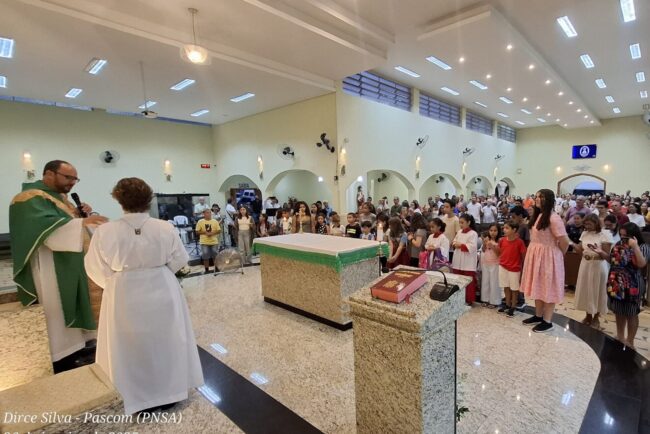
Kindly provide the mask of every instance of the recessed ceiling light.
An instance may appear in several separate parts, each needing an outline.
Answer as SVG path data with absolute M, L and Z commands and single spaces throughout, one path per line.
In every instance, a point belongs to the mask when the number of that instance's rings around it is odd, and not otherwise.
M 11 58 L 13 57 L 14 47 L 14 42 L 16 42 L 12 39 L 0 37 L 0 57 L 5 58 Z
M 614 103 L 615 101 L 613 97 L 611 96 L 606 96 L 605 98 L 608 103 Z
M 551 82 L 550 78 L 549 80 L 548 78 L 545 82 L 546 85 L 549 85 Z
M 65 95 L 65 97 L 70 98 L 75 98 L 83 92 L 83 90 L 78 88 L 71 88 Z
M 600 88 L 602 89 L 607 87 L 603 79 L 599 78 L 600 79 L 595 80 L 596 85 Z
M 628 22 L 633 21 L 636 19 L 635 11 L 634 2 L 633 0 L 620 0 L 620 4 L 621 10 L 624 20 L 624 22 Z
M 231 98 L 230 101 L 235 102 L 237 103 L 253 97 L 255 96 L 255 94 L 250 92 L 239 96 Z
M 460 57 L 459 59 L 459 63 L 464 63 L 465 59 L 464 57 Z
M 527 96 L 526 98 L 525 96 L 523 99 L 522 97 L 522 102 L 527 102 L 528 100 Z
M 0 88 L 6 88 L 6 85 L 7 81 L 5 76 L 1 76 L 0 74 Z
M 524 113 L 529 115 L 533 113 L 529 111 L 530 110 L 524 109 L 519 110 Z
M 498 112 L 497 114 L 502 117 L 505 118 L 509 118 L 509 116 L 508 115 L 501 112 Z
M 594 68 L 595 66 L 591 58 L 588 54 L 584 54 L 580 56 L 580 58 L 585 67 L 588 69 Z
M 563 90 L 562 92 L 561 90 L 559 93 L 558 91 L 558 96 L 563 96 L 564 94 Z
M 584 115 L 584 118 L 587 119 L 588 119 L 589 116 L 588 115 Z
M 209 113 L 209 110 L 207 109 L 204 109 L 200 110 L 190 114 L 190 116 L 194 117 L 198 117 L 203 115 Z
M 533 64 L 529 64 L 528 68 L 529 70 L 533 70 L 535 67 L 535 65 Z
M 183 80 L 170 87 L 171 90 L 179 91 L 184 89 L 189 86 L 195 83 L 196 81 L 192 79 L 187 78 Z
M 489 88 L 485 85 L 475 80 L 472 80 L 468 82 L 481 90 L 485 90 Z
M 556 118 L 555 121 L 556 122 L 560 122 L 560 118 Z
M 401 66 L 395 66 L 394 69 L 412 77 L 417 78 L 421 77 L 419 76 L 421 75 L 411 70 Z
M 583 109 L 579 108 L 575 111 L 578 113 L 582 112 L 582 110 Z
M 595 122 L 596 121 L 592 120 L 591 119 L 590 124 L 594 124 Z
M 645 90 L 641 91 L 640 92 L 640 97 L 644 99 L 647 98 L 648 98 L 648 92 Z
M 566 123 L 563 124 L 564 127 L 568 127 L 568 124 Z
M 84 69 L 88 73 L 93 75 L 97 75 L 106 65 L 108 63 L 106 59 L 93 58 L 87 65 Z
M 482 106 L 480 107 L 488 108 L 486 107 L 488 106 L 483 103 L 477 101 L 473 102 L 477 105 Z
M 510 88 L 509 86 L 506 90 L 507 92 L 511 92 L 512 90 L 511 86 Z
M 573 101 L 569 101 L 568 104 L 568 105 L 572 105 L 575 103 Z
M 541 108 L 542 107 L 538 105 L 537 107 L 536 105 L 536 110 L 540 110 Z
M 550 117 L 551 115 L 551 113 L 549 112 L 545 114 L 547 115 L 545 116 Z
M 636 43 L 629 46 L 631 56 L 633 60 L 635 60 L 641 58 L 640 44 L 638 43 Z
M 525 125 L 525 123 L 521 121 L 514 121 L 518 124 L 521 125 Z
M 143 110 L 148 109 L 157 104 L 157 103 L 158 102 L 149 100 L 144 104 L 139 106 L 139 108 Z M 146 108 L 145 106 L 146 103 Z
M 513 49 L 513 45 L 512 44 L 508 44 L 506 47 L 507 50 L 509 51 Z
M 459 94 L 460 93 L 455 90 L 445 86 L 446 87 L 441 87 L 441 91 L 442 90 L 455 96 L 458 96 Z
M 507 104 L 512 104 L 513 102 L 513 101 L 503 96 L 502 95 L 499 99 L 503 102 Z
M 613 110 L 614 113 L 618 114 L 622 111 L 617 107 L 614 107 Z
M 492 75 L 491 74 L 487 74 L 486 76 L 486 80 L 487 78 L 488 80 L 492 78 Z
M 575 29 L 568 16 L 565 16 L 557 18 L 557 21 L 560 26 L 566 35 L 569 38 L 577 36 L 577 33 Z
M 645 77 L 645 73 L 643 72 L 637 72 L 636 75 L 636 79 L 638 83 L 640 83 L 645 82 L 646 78 Z
M 545 119 L 541 118 L 537 118 L 537 122 L 538 121 L 541 123 L 545 123 L 546 121 Z
M 426 60 L 444 70 L 451 70 L 452 68 L 451 66 L 439 59 L 434 56 L 430 56 L 426 58 Z

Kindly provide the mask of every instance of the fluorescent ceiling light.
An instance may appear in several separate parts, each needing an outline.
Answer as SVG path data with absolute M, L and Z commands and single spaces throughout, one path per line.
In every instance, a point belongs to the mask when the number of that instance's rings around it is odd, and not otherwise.
M 183 80 L 170 87 L 171 90 L 179 91 L 195 83 L 197 81 L 195 80 L 187 78 Z
M 622 111 L 617 107 L 614 107 L 613 110 L 614 113 L 618 114 Z
M 108 62 L 105 59 L 93 58 L 84 69 L 87 72 L 93 75 L 97 75 Z
M 509 116 L 508 115 L 501 112 L 498 112 L 497 114 L 502 117 L 505 118 L 509 118 Z
M 545 123 L 546 121 L 545 119 L 541 118 L 537 118 L 537 122 L 538 121 L 541 123 Z
M 594 68 L 595 66 L 591 58 L 588 54 L 584 54 L 580 56 L 580 58 L 585 67 L 588 69 Z
M 646 82 L 645 81 L 645 73 L 643 72 L 637 72 L 636 75 L 636 79 L 638 83 Z
M 483 103 L 477 101 L 473 102 L 477 105 L 482 106 L 480 107 L 488 108 L 486 107 L 488 106 Z
M 633 21 L 636 19 L 635 9 L 633 0 L 620 0 L 620 5 L 622 13 L 624 20 L 624 22 L 628 22 Z
M 5 76 L 0 76 L 0 88 L 6 88 L 6 83 L 7 81 Z
M 470 80 L 469 83 L 482 90 L 487 90 L 488 88 L 487 86 L 475 80 Z
M 236 97 L 231 98 L 230 101 L 235 102 L 237 103 L 253 97 L 256 95 L 252 93 L 247 93 Z
M 65 97 L 70 98 L 75 98 L 83 92 L 83 90 L 78 88 L 71 88 L 65 95 Z
M 203 109 L 190 114 L 190 116 L 196 117 L 201 116 L 210 112 L 209 111 L 208 109 Z
M 598 79 L 594 81 L 598 87 L 602 89 L 607 87 L 603 79 Z
M 434 56 L 430 56 L 425 59 L 430 62 L 444 70 L 451 70 L 452 68 L 451 66 L 439 59 Z
M 455 96 L 457 96 L 460 94 L 457 91 L 445 86 L 446 87 L 441 87 L 441 91 L 442 90 Z
M 513 102 L 513 101 L 503 96 L 499 98 L 501 101 L 507 104 L 512 104 Z
M 635 60 L 641 58 L 640 45 L 639 43 L 636 43 L 629 46 L 631 57 Z
M 140 109 L 144 110 L 152 107 L 157 104 L 157 103 L 158 102 L 149 100 L 144 104 L 139 106 Z M 145 106 L 146 103 L 146 108 Z
M 395 69 L 405 74 L 415 78 L 419 78 L 420 76 L 420 74 L 401 66 L 397 66 L 393 69 Z
M 605 98 L 608 103 L 614 103 L 615 101 L 613 97 L 611 96 L 606 96 Z
M 640 97 L 644 99 L 647 98 L 648 98 L 648 92 L 644 90 L 642 91 L 640 91 Z
M 529 115 L 533 113 L 526 109 L 521 109 L 521 113 L 522 112 Z
M 521 125 L 525 125 L 525 123 L 521 121 L 514 121 L 518 124 Z
M 568 38 L 569 37 L 573 37 L 577 36 L 577 33 L 568 16 L 562 16 L 564 17 L 557 18 L 557 21 L 560 26 Z
M 14 40 L 12 39 L 0 37 L 0 57 L 5 58 L 11 58 L 13 57 L 14 45 Z

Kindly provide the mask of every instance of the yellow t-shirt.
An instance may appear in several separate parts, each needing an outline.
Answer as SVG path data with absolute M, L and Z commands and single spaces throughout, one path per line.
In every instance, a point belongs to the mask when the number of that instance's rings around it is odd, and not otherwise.
M 197 222 L 196 231 L 198 232 L 205 231 L 209 231 L 214 234 L 210 236 L 201 233 L 199 242 L 203 245 L 217 245 L 219 242 L 217 234 L 221 232 L 220 226 L 217 220 L 213 219 L 209 220 L 202 219 Z

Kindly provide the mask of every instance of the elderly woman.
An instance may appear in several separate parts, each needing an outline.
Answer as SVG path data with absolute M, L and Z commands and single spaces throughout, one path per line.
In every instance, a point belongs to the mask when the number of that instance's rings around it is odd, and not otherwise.
M 85 261 L 86 272 L 91 279 L 104 289 L 98 330 L 96 362 L 104 371 L 122 396 L 126 413 L 131 414 L 143 410 L 151 410 L 159 407 L 168 408 L 177 402 L 188 398 L 188 390 L 203 385 L 202 370 L 187 305 L 175 273 L 187 264 L 188 256 L 175 229 L 167 222 L 150 217 L 148 212 L 153 195 L 151 189 L 142 179 L 126 178 L 119 181 L 111 194 L 120 204 L 125 214 L 122 218 L 99 227 L 94 234 Z

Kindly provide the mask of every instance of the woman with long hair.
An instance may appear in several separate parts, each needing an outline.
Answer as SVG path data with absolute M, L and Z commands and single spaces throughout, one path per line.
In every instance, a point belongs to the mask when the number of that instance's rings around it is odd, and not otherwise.
M 256 232 L 255 223 L 252 217 L 249 215 L 248 208 L 242 204 L 240 205 L 238 214 L 235 221 L 235 225 L 238 235 L 238 244 L 239 250 L 245 263 L 250 263 L 251 257 L 251 250 L 252 240 Z
M 565 272 L 564 267 L 564 256 L 570 243 L 562 218 L 554 212 L 555 196 L 552 190 L 542 189 L 536 193 L 533 214 L 530 220 L 532 225 L 531 232 L 531 241 L 525 258 L 520 286 L 526 296 L 535 300 L 535 315 L 523 321 L 523 324 L 529 325 L 536 324 L 532 331 L 539 332 L 544 332 L 552 329 L 552 317 L 554 312 L 555 304 L 562 302 L 564 295 Z
M 314 219 L 306 202 L 300 201 L 296 203 L 295 207 L 293 227 L 294 233 L 313 233 L 315 228 L 315 223 Z
M 388 221 L 389 229 L 389 254 L 387 262 L 389 269 L 392 269 L 398 265 L 409 265 L 410 259 L 407 249 L 408 239 L 400 220 L 398 217 L 393 217 Z

